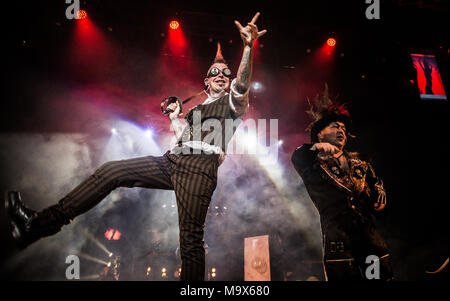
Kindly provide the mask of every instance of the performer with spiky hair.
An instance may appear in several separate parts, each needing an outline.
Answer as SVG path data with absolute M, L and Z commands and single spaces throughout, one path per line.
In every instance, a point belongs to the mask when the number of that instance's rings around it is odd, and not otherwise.
M 374 268 L 380 267 L 380 279 L 389 280 L 393 279 L 390 261 L 391 256 L 386 244 L 377 231 L 372 216 L 379 217 L 386 207 L 386 195 L 382 180 L 376 176 L 373 167 L 367 162 L 360 159 L 358 153 L 352 153 L 346 150 L 348 137 L 354 137 L 351 133 L 351 121 L 349 113 L 345 105 L 335 103 L 328 97 L 328 87 L 326 86 L 322 97 L 316 97 L 307 112 L 314 120 L 307 129 L 311 131 L 311 144 L 306 144 L 296 149 L 292 156 L 292 163 L 302 179 L 311 199 L 319 212 L 323 239 L 323 257 L 326 279 L 331 280 L 357 280 L 377 277 L 376 270 L 369 271 L 369 278 L 366 274 L 366 269 L 374 263 Z M 371 262 L 371 254 L 379 257 L 379 262 Z
M 207 99 L 188 113 L 186 118 L 188 125 L 183 129 L 178 119 L 180 112 L 180 106 L 178 102 L 170 104 L 168 109 L 172 111 L 169 116 L 179 142 L 172 150 L 159 157 L 150 156 L 118 161 L 107 162 L 56 204 L 38 212 L 29 209 L 22 203 L 19 192 L 13 191 L 9 192 L 5 201 L 6 211 L 8 213 L 13 236 L 22 249 L 39 239 L 59 232 L 63 226 L 68 224 L 76 217 L 94 207 L 117 187 L 140 187 L 170 190 L 174 190 L 178 207 L 180 238 L 180 246 L 182 263 L 181 280 L 204 280 L 205 266 L 204 234 L 203 229 L 208 207 L 217 183 L 217 171 L 226 151 L 227 141 L 216 141 L 212 144 L 208 143 L 207 137 L 214 133 L 210 131 L 195 132 L 196 127 L 202 129 L 204 123 L 212 120 L 224 127 L 226 118 L 234 120 L 241 118 L 247 113 L 249 102 L 248 96 L 252 69 L 253 42 L 267 32 L 259 31 L 255 23 L 259 16 L 258 12 L 245 27 L 235 21 L 244 45 L 242 59 L 235 79 L 230 83 L 232 74 L 223 57 L 219 46 L 215 61 L 209 69 L 204 82 L 209 92 Z M 194 116 L 200 116 L 197 125 Z

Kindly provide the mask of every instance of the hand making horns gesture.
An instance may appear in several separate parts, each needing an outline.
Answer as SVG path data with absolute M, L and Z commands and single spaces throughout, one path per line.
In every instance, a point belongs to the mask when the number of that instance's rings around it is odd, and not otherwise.
M 258 31 L 258 29 L 255 23 L 257 20 L 260 14 L 261 13 L 257 12 L 250 22 L 244 27 L 237 21 L 235 20 L 234 22 L 239 30 L 240 34 L 245 46 L 252 46 L 254 41 L 263 35 L 268 31 L 266 30 Z

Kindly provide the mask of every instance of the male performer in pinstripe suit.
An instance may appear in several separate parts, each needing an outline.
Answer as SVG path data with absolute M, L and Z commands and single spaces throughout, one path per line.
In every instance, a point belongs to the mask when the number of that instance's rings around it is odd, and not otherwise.
M 118 161 L 107 162 L 56 204 L 38 212 L 28 209 L 21 201 L 19 192 L 10 191 L 5 201 L 13 235 L 19 246 L 23 248 L 43 237 L 55 234 L 65 225 L 70 223 L 75 217 L 91 209 L 117 187 L 140 187 L 171 190 L 175 191 L 178 209 L 180 233 L 180 245 L 182 264 L 181 280 L 204 280 L 205 256 L 203 245 L 203 228 L 209 204 L 217 182 L 217 170 L 225 153 L 227 144 L 230 138 L 224 129 L 226 120 L 236 120 L 242 118 L 248 110 L 248 95 L 252 70 L 252 48 L 255 40 L 267 32 L 259 31 L 255 23 L 259 15 L 258 12 L 244 28 L 237 20 L 235 22 L 244 44 L 243 54 L 236 78 L 230 83 L 231 73 L 219 51 L 215 61 L 208 71 L 205 83 L 209 88 L 208 98 L 200 105 L 189 112 L 186 117 L 188 124 L 183 130 L 178 118 L 180 109 L 176 103 L 169 106 L 172 112 L 169 116 L 179 142 L 177 146 L 160 157 L 150 156 Z M 211 120 L 214 126 L 219 124 L 219 129 L 203 126 Z M 225 139 L 210 139 L 211 136 L 225 136 Z M 230 88 L 230 93 L 225 92 Z

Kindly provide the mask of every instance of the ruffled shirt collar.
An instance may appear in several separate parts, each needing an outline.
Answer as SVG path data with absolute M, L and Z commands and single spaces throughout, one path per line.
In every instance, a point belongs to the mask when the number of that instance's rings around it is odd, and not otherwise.
M 208 97 L 207 98 L 202 104 L 205 105 L 213 102 L 228 94 L 224 89 L 223 91 L 222 91 L 214 96 L 210 95 L 209 93 L 205 91 L 205 93 Z

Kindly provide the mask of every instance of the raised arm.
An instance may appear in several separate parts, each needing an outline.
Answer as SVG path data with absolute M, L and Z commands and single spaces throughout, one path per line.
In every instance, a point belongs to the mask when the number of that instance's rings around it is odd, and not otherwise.
M 255 24 L 260 14 L 258 11 L 252 19 L 245 27 L 241 25 L 239 21 L 234 21 L 239 31 L 244 45 L 242 58 L 238 70 L 236 78 L 235 86 L 236 92 L 242 94 L 246 94 L 250 86 L 251 80 L 253 60 L 253 47 L 254 41 L 263 35 L 268 31 L 266 30 L 258 31 L 258 28 Z M 235 106 L 248 106 L 248 97 L 244 97 L 243 99 L 234 99 L 233 101 Z
M 172 110 L 173 110 L 173 112 L 169 114 L 169 118 L 171 121 L 171 125 L 177 140 L 180 140 L 181 137 L 184 129 L 185 125 L 182 124 L 178 117 L 179 116 L 183 115 L 183 113 L 180 113 L 180 108 L 178 102 L 176 102 L 171 104 L 166 108 Z

